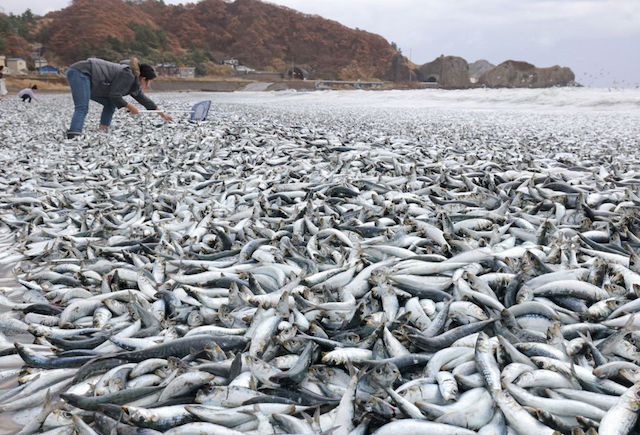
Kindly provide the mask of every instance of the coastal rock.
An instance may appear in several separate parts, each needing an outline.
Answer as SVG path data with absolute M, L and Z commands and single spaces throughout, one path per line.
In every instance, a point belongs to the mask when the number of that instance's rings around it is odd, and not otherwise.
M 475 62 L 469 64 L 469 72 L 470 78 L 474 79 L 478 79 L 486 72 L 490 70 L 495 67 L 495 65 L 486 60 L 482 59 Z
M 557 66 L 546 68 L 538 68 L 531 64 L 525 62 L 509 60 L 484 73 L 479 79 L 478 83 L 485 86 L 490 87 L 529 88 L 542 88 L 558 86 L 567 86 L 575 80 L 575 75 L 570 68 Z
M 407 58 L 400 53 L 398 53 L 392 57 L 391 64 L 384 77 L 382 77 L 386 80 L 397 82 L 409 81 L 413 81 L 417 80 L 416 70 L 416 65 L 412 64 Z
M 466 60 L 460 57 L 452 56 L 444 56 L 442 55 L 433 61 L 421 66 L 419 72 L 419 77 L 421 81 L 438 83 L 439 87 L 450 88 L 463 88 L 468 87 L 470 83 L 469 76 L 469 66 Z

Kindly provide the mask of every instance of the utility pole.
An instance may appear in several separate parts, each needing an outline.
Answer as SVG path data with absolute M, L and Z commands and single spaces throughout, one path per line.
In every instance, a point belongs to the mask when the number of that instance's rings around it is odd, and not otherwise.
M 42 55 L 42 47 L 40 44 L 37 48 L 37 61 L 38 67 L 37 65 L 37 70 L 39 74 L 42 74 L 42 69 L 41 71 L 42 65 L 42 59 L 41 61 Z
M 411 70 L 409 66 L 408 68 L 409 82 L 413 81 L 412 80 L 411 75 Z M 411 64 L 412 52 L 412 48 L 410 48 L 410 51 L 409 60 Z

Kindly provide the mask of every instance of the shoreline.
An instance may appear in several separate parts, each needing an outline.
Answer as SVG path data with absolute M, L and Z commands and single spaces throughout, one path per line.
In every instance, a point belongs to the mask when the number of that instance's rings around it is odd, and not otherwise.
M 251 92 L 294 91 L 309 92 L 328 90 L 365 90 L 380 91 L 403 90 L 422 90 L 426 89 L 439 90 L 507 89 L 546 89 L 581 88 L 581 86 L 551 87 L 545 88 L 490 88 L 472 84 L 468 87 L 462 88 L 451 88 L 414 82 L 387 82 L 329 81 L 315 80 L 311 81 L 289 80 L 276 80 L 272 81 L 256 80 L 249 80 L 240 78 L 210 77 L 179 79 L 171 78 L 159 78 L 155 80 L 148 92 Z M 5 75 L 6 86 L 9 93 L 17 92 L 36 83 L 41 93 L 62 93 L 70 91 L 65 76 L 51 76 L 45 77 L 33 75 L 17 76 Z M 608 88 L 612 89 L 627 89 L 625 88 Z

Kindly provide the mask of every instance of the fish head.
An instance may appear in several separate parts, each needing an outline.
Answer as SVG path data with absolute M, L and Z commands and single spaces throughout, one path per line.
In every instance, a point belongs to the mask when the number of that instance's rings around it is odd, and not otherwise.
M 379 365 L 374 368 L 370 373 L 370 379 L 380 386 L 384 387 L 388 387 L 392 385 L 400 376 L 400 372 L 398 368 L 395 364 L 391 362 L 387 362 Z
M 630 255 L 629 260 L 629 269 L 637 273 L 640 271 L 640 256 L 638 256 L 634 250 L 628 245 L 625 245 L 629 247 L 627 249 Z
M 162 378 L 166 378 L 173 372 L 173 368 L 168 364 L 163 366 L 162 366 L 155 370 L 154 374 Z
M 518 304 L 533 300 L 533 290 L 529 287 L 527 285 L 523 285 L 517 292 L 516 301 Z
M 31 323 L 28 326 L 28 332 L 35 336 L 40 337 L 46 337 L 48 334 L 48 328 L 42 325 Z
M 131 406 L 122 406 L 123 417 L 125 421 L 138 425 L 143 424 L 147 420 L 153 421 L 152 417 L 145 413 L 143 409 Z
M 383 419 L 388 420 L 397 416 L 396 408 L 391 405 L 385 401 L 375 396 L 370 398 L 367 402 L 364 407 L 366 411 L 371 413 L 377 417 Z
M 219 403 L 227 398 L 229 393 L 227 387 L 216 386 L 212 385 L 206 385 L 201 387 L 196 394 L 195 402 L 202 404 L 206 403 L 208 404 L 215 403 Z
M 356 344 L 360 342 L 360 337 L 359 335 L 355 333 L 349 332 L 350 333 L 346 333 L 340 337 L 340 342 L 346 344 Z
M 369 279 L 370 283 L 377 287 L 378 286 L 384 284 L 388 279 L 389 271 L 384 268 L 381 267 L 376 269 L 372 271 Z
M 615 310 L 627 302 L 623 299 L 613 298 L 606 300 L 605 305 L 611 310 Z
M 200 312 L 201 311 L 192 311 L 188 314 L 187 319 L 187 323 L 191 328 L 195 327 L 200 326 L 204 324 L 204 318 Z
M 204 350 L 211 361 L 222 361 L 227 359 L 227 356 L 217 343 L 213 342 L 209 342 L 205 345 Z
M 282 346 L 288 351 L 295 354 L 301 352 L 304 348 L 306 344 L 304 338 L 297 336 L 299 337 L 293 337 L 288 339 L 282 343 Z
M 635 388 L 633 392 L 628 396 L 627 403 L 628 408 L 634 412 L 634 413 L 638 413 L 640 410 L 640 389 L 636 388 Z
M 638 370 L 632 370 L 627 368 L 623 368 L 619 370 L 619 374 L 624 378 L 628 380 L 637 382 L 637 381 L 640 377 L 640 372 L 639 374 L 640 369 Z
M 626 288 L 623 286 L 613 283 L 604 283 L 603 287 L 610 295 L 615 296 L 622 297 L 626 296 L 627 292 Z
M 551 344 L 556 344 L 564 343 L 564 337 L 561 331 L 559 323 L 555 323 L 547 329 L 547 339 L 550 345 Z
M 384 313 L 375 313 L 371 315 L 370 315 L 365 319 L 364 323 L 367 328 L 376 329 L 380 327 L 380 326 L 384 326 L 385 322 Z
M 326 381 L 327 379 L 331 378 L 331 372 L 334 370 L 330 367 L 321 365 L 316 365 L 309 368 L 309 374 L 310 376 L 322 381 Z
M 282 323 L 288 325 L 278 334 L 276 338 L 277 342 L 282 343 L 283 343 L 295 337 L 297 333 L 297 328 L 295 325 L 291 325 L 286 322 Z
M 46 426 L 52 426 L 56 427 L 65 426 L 73 424 L 72 414 L 69 410 L 65 409 L 55 409 L 47 416 L 43 425 Z

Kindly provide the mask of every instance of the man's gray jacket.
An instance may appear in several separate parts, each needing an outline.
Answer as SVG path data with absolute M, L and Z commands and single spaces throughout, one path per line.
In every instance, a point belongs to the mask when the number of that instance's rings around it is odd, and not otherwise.
M 142 92 L 139 80 L 140 71 L 138 59 L 134 58 L 129 61 L 121 63 L 115 63 L 96 58 L 90 58 L 85 61 L 81 61 L 71 66 L 90 76 L 91 80 L 91 97 L 97 97 L 108 98 L 114 103 L 117 108 L 125 107 L 127 104 L 123 97 L 128 94 L 141 104 L 148 110 L 157 110 L 157 105 Z

